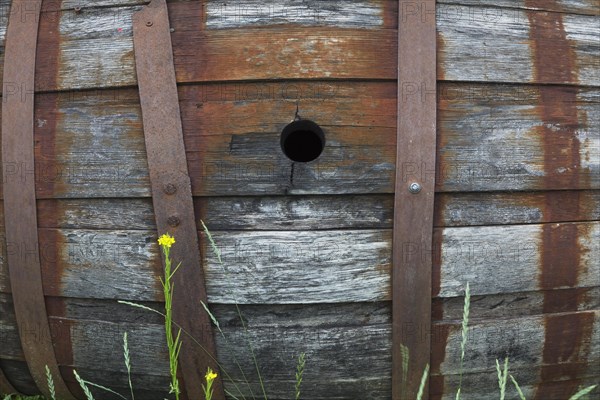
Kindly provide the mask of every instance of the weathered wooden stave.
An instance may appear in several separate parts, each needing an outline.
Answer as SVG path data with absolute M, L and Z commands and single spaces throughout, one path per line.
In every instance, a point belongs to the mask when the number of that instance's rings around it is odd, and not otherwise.
M 544 197 L 548 195 L 544 192 L 532 194 L 532 197 L 538 196 L 536 201 L 540 204 L 544 204 L 543 210 L 541 213 L 543 216 L 541 221 L 534 220 L 533 223 L 542 223 L 557 222 L 558 220 L 567 222 L 572 221 L 568 216 L 570 215 L 577 214 L 578 209 L 567 207 L 564 211 L 561 207 L 556 207 L 556 203 L 550 202 L 554 207 L 546 207 L 549 201 Z M 512 189 L 514 186 L 510 185 L 504 186 L 486 186 L 490 182 L 477 182 L 476 185 L 471 186 L 460 181 L 453 186 L 440 188 L 440 191 L 456 191 L 456 194 L 442 195 L 446 198 L 454 196 L 457 198 L 464 195 L 460 192 L 467 191 L 471 191 L 474 193 L 466 194 L 463 196 L 476 195 L 478 192 L 487 190 L 492 191 Z M 47 190 L 41 197 L 47 197 L 51 198 L 55 197 L 59 198 L 64 197 L 95 197 L 98 195 L 94 187 L 98 182 L 90 182 L 84 190 L 69 192 L 65 188 L 58 188 L 54 187 L 50 189 L 46 187 L 40 190 Z M 270 194 L 278 194 L 276 195 L 291 193 L 289 194 L 294 194 L 294 192 L 285 192 L 284 187 L 280 186 L 276 190 L 270 191 L 258 190 L 253 192 L 251 191 L 247 191 L 240 193 L 222 193 L 223 187 L 216 187 L 213 193 L 208 193 L 198 192 L 197 195 L 209 195 L 213 196 L 216 195 L 233 194 L 237 195 L 240 194 L 248 196 L 249 195 L 261 195 L 265 193 Z M 527 191 L 534 190 L 540 191 L 550 189 L 564 189 L 564 187 L 560 185 L 550 183 L 543 180 L 534 178 L 532 181 L 528 181 L 518 189 Z M 500 75 L 499 81 L 505 80 L 508 82 L 514 82 L 518 83 L 525 82 L 534 82 L 549 83 L 549 82 L 535 78 L 527 80 L 528 76 L 523 74 L 516 74 L 518 75 L 511 74 L 508 80 L 505 75 L 509 75 L 509 72 L 503 71 L 504 75 Z M 126 196 L 134 196 L 145 197 L 149 195 L 148 190 L 148 183 L 143 181 L 135 180 L 132 182 L 124 182 L 124 186 L 128 186 L 131 184 L 138 184 L 136 191 L 129 192 L 131 193 Z M 78 84 L 81 85 L 81 83 L 73 82 L 63 78 L 62 82 L 54 87 L 52 82 L 48 83 L 48 87 L 41 86 L 42 89 L 49 89 L 68 90 L 79 87 Z M 126 85 L 126 86 L 135 84 L 135 81 L 131 80 L 131 77 L 126 74 L 111 81 L 110 79 L 106 80 L 111 85 L 119 86 L 120 85 Z M 581 217 L 581 221 L 594 221 L 598 219 L 597 205 L 596 208 L 591 207 L 584 215 L 577 215 L 576 219 Z M 504 196 L 512 201 L 517 205 L 522 197 L 517 196 L 528 196 L 528 192 L 524 192 L 514 195 L 507 193 L 490 193 L 490 196 Z M 580 181 L 573 184 L 569 189 L 576 191 L 580 189 L 597 189 L 598 187 L 597 182 L 592 181 L 590 185 Z M 113 188 L 112 191 L 108 191 L 101 193 L 99 197 L 106 197 L 111 198 L 112 196 L 123 195 L 122 188 Z M 458 71 L 451 71 L 449 75 L 447 71 L 445 72 L 446 76 L 445 79 L 455 79 L 459 80 L 466 79 L 464 75 L 460 75 L 461 71 L 459 68 Z M 444 114 L 451 114 L 453 110 L 459 112 L 463 105 L 457 104 L 454 108 L 450 106 L 450 112 L 448 112 L 448 106 L 441 107 L 440 113 L 444 119 Z M 592 94 L 592 99 L 597 98 L 597 91 L 592 88 L 578 88 L 572 90 L 576 91 L 578 95 L 583 92 Z M 597 118 L 591 118 L 592 125 L 587 126 L 582 123 L 581 125 L 584 129 L 588 129 L 591 133 L 594 131 Z M 583 78 L 588 79 L 587 84 L 591 84 L 593 85 L 597 84 L 597 79 L 592 75 L 589 74 Z M 470 219 L 470 217 L 465 217 L 466 221 L 464 220 L 460 221 L 459 224 L 470 225 L 477 225 L 478 223 Z M 144 153 L 138 149 L 133 152 L 141 163 L 143 163 Z M 308 193 L 315 193 L 313 194 L 321 193 L 322 190 L 327 190 L 327 188 L 331 186 L 324 185 L 320 187 L 312 189 L 314 191 Z M 103 76 L 102 79 L 96 78 L 96 80 L 90 80 L 92 85 L 103 85 L 105 76 Z M 344 187 L 338 186 L 331 192 L 334 194 L 346 193 Z M 390 188 L 385 189 L 385 184 L 381 184 L 379 189 L 375 192 L 387 193 L 391 193 Z M 479 104 L 478 107 L 497 107 L 496 103 L 489 101 L 483 105 Z M 597 100 L 594 100 L 583 112 L 589 112 L 594 110 L 594 106 Z M 485 76 L 480 76 L 476 78 L 486 82 L 487 82 L 496 80 Z M 541 99 L 539 98 L 532 98 L 530 105 L 536 105 L 541 103 Z M 507 222 L 510 223 L 522 224 L 532 222 L 531 220 L 527 220 L 524 216 L 523 220 L 515 222 Z M 556 216 L 556 208 L 567 215 L 561 218 Z M 363 187 L 358 189 L 357 193 L 369 193 L 368 189 Z M 502 224 L 507 223 L 501 219 L 506 218 L 499 215 L 491 219 L 500 220 Z M 536 122 L 532 122 L 531 126 L 535 126 L 537 124 L 542 124 L 546 121 L 538 120 Z M 486 123 L 482 121 L 482 125 L 487 126 L 493 126 L 495 121 Z M 379 226 L 372 227 L 367 225 L 365 226 L 361 226 L 361 229 L 367 228 L 382 228 Z M 396 115 L 392 114 L 387 115 L 388 121 L 393 119 Z M 288 102 L 285 107 L 292 109 L 293 102 Z M 387 77 L 383 76 L 383 78 L 377 76 L 376 79 L 393 79 L 393 77 Z M 587 53 L 585 51 L 581 51 L 581 58 L 585 58 Z M 177 7 L 187 7 L 184 5 L 176 5 L 172 8 L 177 11 Z M 82 49 L 86 47 L 83 45 L 78 47 L 76 46 L 72 48 L 76 49 Z M 598 192 L 590 191 L 585 193 L 587 193 L 593 196 Z M 382 124 L 386 127 L 393 128 L 394 126 L 390 124 Z M 138 140 L 144 139 L 139 131 L 138 134 Z M 447 56 L 448 49 L 445 47 L 443 55 Z M 582 84 L 582 82 L 569 82 L 574 85 Z M 270 134 L 276 134 L 277 129 L 272 129 Z M 479 222 L 484 225 L 491 223 L 489 221 Z M 221 229 L 226 232 L 230 230 L 225 226 Z M 122 49 L 126 48 L 126 41 L 123 41 Z M 355 184 L 358 180 L 350 180 L 350 184 Z M 521 18 L 524 26 L 527 17 Z M 332 222 L 332 228 L 335 229 L 339 227 L 333 224 L 336 222 Z M 594 169 L 588 174 L 593 178 Z M 451 138 L 458 142 L 459 136 Z M 587 204 L 587 200 L 585 198 L 580 202 Z M 158 273 L 155 268 L 154 273 L 155 279 Z M 391 177 L 387 177 L 387 182 L 391 182 Z M 125 62 L 124 64 L 130 66 L 133 64 Z M 461 148 L 460 143 L 454 148 Z M 116 48 L 121 51 L 117 42 Z M 446 210 L 450 210 L 450 206 L 443 209 Z M 456 297 L 450 297 L 451 299 L 458 300 Z M 556 83 L 562 84 L 566 82 L 553 82 Z M 466 156 L 463 160 L 470 160 Z M 252 229 L 252 227 L 247 227 L 244 229 Z M 584 11 L 579 10 L 583 13 L 586 13 L 585 8 Z M 442 127 L 440 132 L 444 132 L 443 127 Z M 147 219 L 149 214 L 144 214 Z M 305 229 L 310 229 L 310 224 Z M 523 7 L 520 3 L 517 7 Z M 394 109 L 390 104 L 390 110 Z M 460 163 L 460 157 L 456 163 Z M 102 24 L 100 23 L 100 29 L 102 29 Z M 345 77 L 341 76 L 338 78 L 342 79 Z M 551 245 L 552 242 L 544 244 Z M 322 30 L 325 31 L 330 28 L 327 28 Z M 127 34 L 127 29 L 125 29 L 125 34 Z M 251 28 L 249 31 L 255 32 Z M 115 75 L 115 71 L 110 72 Z M 211 214 L 206 214 L 207 218 Z M 461 294 L 457 292 L 453 295 Z M 541 312 L 546 312 L 543 308 Z M 332 27 L 331 32 L 335 31 Z M 107 37 L 106 44 L 109 41 Z M 452 75 L 452 72 L 453 72 L 457 75 Z M 367 76 L 366 78 L 371 78 L 371 76 Z M 471 85 L 472 84 L 468 84 L 470 89 Z M 63 6 L 65 9 L 69 7 Z M 526 14 L 521 14 L 519 15 L 523 16 Z M 581 27 L 585 27 L 584 23 Z M 481 68 L 476 70 L 479 72 Z M 469 75 L 469 79 L 473 78 Z M 83 83 L 84 87 L 87 83 Z M 250 133 L 254 131 L 246 131 Z M 448 141 L 452 143 L 452 139 Z M 593 157 L 595 153 L 591 153 Z M 583 179 L 585 182 L 585 174 Z M 566 310 L 569 311 L 576 311 L 574 310 Z M 126 11 L 123 15 L 124 15 L 128 12 Z M 449 20 L 442 20 L 447 22 Z M 468 73 L 473 72 L 469 70 Z M 191 106 L 193 104 L 187 103 Z M 137 117 L 139 119 L 139 112 Z M 394 21 L 394 18 L 390 19 Z M 394 26 L 388 26 L 389 28 Z M 51 69 L 47 71 L 53 71 Z M 583 81 L 584 85 L 586 81 Z M 98 105 L 94 106 L 98 108 Z M 465 106 L 466 109 L 469 106 Z M 497 113 L 501 115 L 501 112 Z M 524 118 L 526 117 L 522 116 L 520 117 Z M 501 121 L 501 118 L 497 119 Z M 343 127 L 345 125 L 339 125 Z M 120 158 L 114 158 L 117 160 Z M 535 210 L 535 207 L 531 208 Z M 592 286 L 593 289 L 596 286 Z M 582 303 L 578 303 L 579 306 Z M 482 62 L 481 58 L 479 61 Z M 374 69 L 376 71 L 380 70 Z M 211 143 L 207 141 L 206 143 Z M 513 196 L 515 196 L 513 201 Z M 72 229 L 77 229 L 76 227 Z M 62 189 L 62 192 L 59 191 Z M 391 70 L 390 66 L 389 70 Z M 451 115 L 449 119 L 451 119 Z M 392 92 L 393 94 L 393 87 Z

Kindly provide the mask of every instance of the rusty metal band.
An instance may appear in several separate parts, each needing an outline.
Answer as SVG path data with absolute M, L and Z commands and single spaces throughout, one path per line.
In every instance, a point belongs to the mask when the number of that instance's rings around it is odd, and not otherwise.
M 155 0 L 134 15 L 133 24 L 134 50 L 153 203 L 158 233 L 170 232 L 177 240 L 171 251 L 171 257 L 182 265 L 174 276 L 173 319 L 198 341 L 202 348 L 184 336 L 180 356 L 180 363 L 185 391 L 189 399 L 203 398 L 201 387 L 208 366 L 217 371 L 215 343 L 209 317 L 202 309 L 201 301 L 207 301 L 191 188 L 191 181 L 188 173 L 173 58 L 171 37 L 166 0 Z M 216 380 L 215 399 L 225 399 L 221 380 Z
M 4 394 L 8 394 L 17 393 L 17 391 L 12 385 L 0 367 L 0 393 Z
M 34 170 L 34 97 L 37 38 L 42 0 L 13 0 L 11 7 L 6 35 L 4 61 L 2 121 L 2 146 L 4 210 L 7 247 L 7 259 L 13 302 L 22 349 L 30 372 L 39 390 L 49 397 L 45 368 L 47 365 L 53 377 L 58 398 L 67 400 L 74 399 L 61 376 L 54 351 L 45 304 L 42 282 L 37 225 L 35 185 L 35 174 L 25 172 Z
M 435 0 L 411 1 L 399 0 L 398 52 L 398 101 L 397 150 L 393 236 L 393 266 L 392 273 L 393 295 L 392 360 L 393 364 L 392 381 L 392 400 L 416 398 L 422 375 L 430 360 L 432 247 L 436 150 L 436 43 Z M 408 348 L 408 372 L 403 370 L 403 357 L 407 356 L 403 348 Z M 408 377 L 405 383 L 402 377 L 404 371 Z

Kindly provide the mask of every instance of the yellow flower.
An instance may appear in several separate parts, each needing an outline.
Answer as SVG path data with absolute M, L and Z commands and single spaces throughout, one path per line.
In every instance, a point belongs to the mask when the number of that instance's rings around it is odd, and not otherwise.
M 170 248 L 175 242 L 175 241 L 174 237 L 173 237 L 167 233 L 160 236 L 158 240 L 159 245 L 164 246 L 162 247 Z
M 215 379 L 217 378 L 217 373 L 213 372 L 211 368 L 209 367 L 207 372 L 205 376 L 207 382 L 211 382 Z

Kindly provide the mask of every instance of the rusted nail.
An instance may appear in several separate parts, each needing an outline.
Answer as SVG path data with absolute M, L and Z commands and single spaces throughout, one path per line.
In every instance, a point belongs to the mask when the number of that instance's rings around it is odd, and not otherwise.
M 151 27 L 153 24 L 153 22 L 151 21 L 147 21 L 146 24 L 147 27 Z
M 168 183 L 170 184 L 166 184 L 163 189 L 166 194 L 171 195 L 175 194 L 177 190 L 176 186 L 174 184 Z
M 168 225 L 172 227 L 176 227 L 180 224 L 180 220 L 179 217 L 175 216 L 170 216 L 167 220 Z

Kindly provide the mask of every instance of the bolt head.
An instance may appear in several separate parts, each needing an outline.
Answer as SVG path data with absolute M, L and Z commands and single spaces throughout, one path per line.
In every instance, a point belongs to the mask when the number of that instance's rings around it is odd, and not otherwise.
M 178 216 L 169 216 L 167 220 L 168 225 L 172 227 L 176 227 L 181 224 L 179 223 L 181 222 Z
M 170 184 L 166 184 L 163 189 L 166 194 L 171 195 L 175 194 L 177 190 L 177 188 L 174 184 L 168 183 Z
M 414 182 L 409 185 L 409 192 L 413 194 L 415 194 L 419 193 L 422 189 L 421 185 L 418 183 Z

